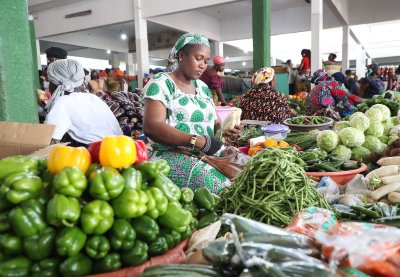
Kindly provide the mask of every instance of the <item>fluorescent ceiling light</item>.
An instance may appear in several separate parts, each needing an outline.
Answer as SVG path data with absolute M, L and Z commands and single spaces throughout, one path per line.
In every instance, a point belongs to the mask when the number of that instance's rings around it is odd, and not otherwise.
M 242 66 L 246 66 L 246 62 L 242 62 Z
M 121 39 L 124 40 L 128 39 L 127 38 L 127 35 L 123 33 L 121 35 Z
M 108 55 L 109 54 L 112 52 L 109 50 L 106 51 Z

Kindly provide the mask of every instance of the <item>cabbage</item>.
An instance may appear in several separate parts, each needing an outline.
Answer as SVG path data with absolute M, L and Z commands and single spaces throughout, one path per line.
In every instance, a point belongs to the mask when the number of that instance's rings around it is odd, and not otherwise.
M 382 124 L 382 123 L 375 121 L 373 123 L 372 121 L 369 127 L 366 132 L 366 135 L 371 135 L 377 137 L 378 137 L 382 136 L 384 132 L 384 128 Z
M 343 145 L 339 145 L 330 153 L 336 156 L 336 158 L 344 160 L 350 160 L 352 154 L 352 150 L 349 148 Z
M 391 116 L 391 112 L 389 108 L 385 105 L 381 104 L 376 104 L 372 106 L 371 109 L 378 109 L 382 112 L 383 116 L 383 121 L 388 120 L 390 120 Z
M 378 152 L 378 153 L 382 153 L 388 146 L 387 144 L 383 143 L 381 143 L 381 146 Z
M 352 147 L 356 147 L 360 146 L 365 142 L 365 138 L 364 133 L 360 130 L 352 127 L 348 127 L 343 129 L 339 132 L 339 137 L 341 141 L 345 146 Z
M 336 131 L 334 132 L 339 133 L 339 131 L 343 129 L 343 128 L 350 127 L 350 125 L 349 121 L 341 121 L 336 123 L 335 123 L 333 127 L 333 131 Z
M 365 135 L 365 141 L 363 145 L 362 146 L 366 148 L 372 152 L 380 152 L 382 142 L 377 138 L 372 136 L 367 135 L 366 137 Z
M 361 115 L 357 115 L 350 119 L 350 126 L 354 128 L 356 128 L 362 131 L 363 131 L 367 130 L 370 124 L 370 120 L 363 114 Z
M 368 163 L 369 159 L 368 159 L 371 152 L 371 151 L 366 148 L 362 146 L 360 146 L 352 149 L 352 154 L 351 159 L 355 160 L 357 161 L 361 159 L 363 163 Z
M 364 115 L 364 113 L 360 112 L 356 112 L 352 114 L 349 118 L 349 120 L 350 120 L 355 117 L 360 115 Z
M 328 130 L 323 130 L 325 131 L 321 131 L 317 136 L 317 143 L 318 147 L 328 152 L 332 151 L 338 144 L 339 140 L 338 136 L 334 131 Z
M 391 121 L 392 120 L 387 120 L 389 121 L 384 121 L 382 124 L 384 128 L 384 135 L 389 135 L 391 130 L 394 126 Z
M 388 144 L 389 138 L 389 136 L 381 136 L 377 138 L 383 143 L 386 144 Z
M 380 122 L 384 121 L 383 120 L 383 115 L 380 109 L 375 108 L 375 109 L 370 108 L 365 112 L 365 116 L 368 117 L 371 122 L 375 121 Z
M 394 135 L 393 135 L 389 136 L 389 138 L 387 144 L 390 145 L 394 142 L 399 139 L 399 137 Z
M 391 117 L 391 121 L 393 125 L 394 126 L 398 125 L 399 121 L 398 123 L 398 119 L 395 115 L 394 117 Z

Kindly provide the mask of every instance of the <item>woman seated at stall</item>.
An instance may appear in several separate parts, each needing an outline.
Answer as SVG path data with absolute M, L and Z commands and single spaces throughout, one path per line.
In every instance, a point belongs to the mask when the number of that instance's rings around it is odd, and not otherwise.
M 269 121 L 273 123 L 280 123 L 289 116 L 288 112 L 289 108 L 286 97 L 281 93 L 275 90 L 276 83 L 274 70 L 270 67 L 266 67 L 259 70 L 253 74 L 252 80 L 253 88 L 246 92 L 241 99 L 238 106 L 242 109 L 242 120 L 248 120 Z
M 178 61 L 178 68 L 173 73 L 159 73 L 152 77 L 145 87 L 142 96 L 144 100 L 144 116 L 143 131 L 150 139 L 152 149 L 150 159 L 164 159 L 169 163 L 171 170 L 169 176 L 179 187 L 189 187 L 194 189 L 200 187 L 207 187 L 213 192 L 218 192 L 226 186 L 230 185 L 229 179 L 220 172 L 208 164 L 196 158 L 175 151 L 179 149 L 202 152 L 208 155 L 219 155 L 223 150 L 223 143 L 213 135 L 216 129 L 217 117 L 211 93 L 206 84 L 199 79 L 207 67 L 210 55 L 210 48 L 208 39 L 202 35 L 190 33 L 186 33 L 178 39 L 171 51 L 170 58 Z M 222 133 L 226 139 L 233 139 L 238 136 L 241 127 L 237 126 L 230 131 Z
M 333 111 L 338 112 L 341 116 L 345 116 L 351 114 L 355 107 L 357 103 L 361 102 L 361 98 L 351 94 L 346 90 L 341 88 L 341 86 L 334 78 L 329 76 L 323 69 L 318 69 L 313 75 L 310 82 L 315 84 L 315 86 L 306 99 L 306 104 L 310 115 L 314 114 L 330 116 L 324 112 L 329 108 Z
M 367 98 L 371 98 L 375 95 L 379 95 L 384 93 L 385 91 L 385 84 L 383 81 L 382 77 L 380 77 L 381 73 L 381 68 L 376 64 L 372 64 L 368 66 L 368 72 L 369 88 L 369 92 L 366 96 Z

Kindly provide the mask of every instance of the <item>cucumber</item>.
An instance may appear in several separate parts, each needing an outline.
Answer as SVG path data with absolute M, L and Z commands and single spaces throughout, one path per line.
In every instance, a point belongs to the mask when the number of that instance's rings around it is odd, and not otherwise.
M 318 164 L 314 164 L 314 167 L 319 170 L 321 170 L 321 172 L 338 172 L 339 170 L 334 167 L 331 166 L 324 163 L 316 163 Z
M 357 162 L 344 162 L 341 167 L 341 169 L 345 171 L 347 170 L 351 170 L 358 169 L 359 167 Z
M 400 216 L 395 216 L 393 217 L 383 217 L 376 220 L 376 223 L 388 225 L 393 226 L 399 228 L 400 228 Z
M 243 241 L 245 242 L 264 243 L 271 244 L 284 247 L 295 248 L 313 248 L 312 241 L 308 237 L 300 235 L 277 235 L 271 234 L 267 236 L 263 235 L 259 235 L 247 234 L 249 235 L 244 235 Z

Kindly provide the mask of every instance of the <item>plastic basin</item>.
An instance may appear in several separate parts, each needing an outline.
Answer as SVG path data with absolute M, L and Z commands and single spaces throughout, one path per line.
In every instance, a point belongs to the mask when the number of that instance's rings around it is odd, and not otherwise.
M 344 185 L 352 179 L 358 174 L 363 172 L 367 170 L 367 166 L 363 163 L 360 168 L 353 170 L 334 172 L 306 172 L 306 175 L 309 176 L 318 181 L 323 177 L 325 176 L 329 177 L 339 185 Z
M 237 108 L 232 107 L 222 106 L 216 106 L 216 112 L 222 123 L 226 117 Z

